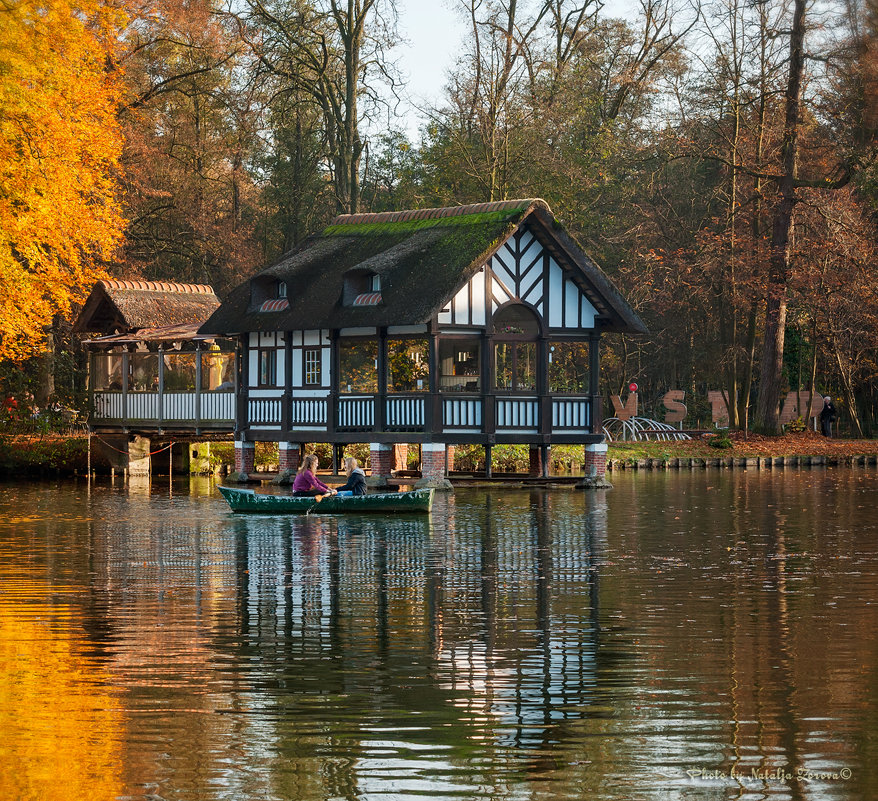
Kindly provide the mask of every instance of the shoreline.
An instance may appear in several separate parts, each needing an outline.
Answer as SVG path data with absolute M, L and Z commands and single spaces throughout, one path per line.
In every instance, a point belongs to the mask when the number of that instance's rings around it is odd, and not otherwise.
M 827 439 L 807 432 L 771 438 L 749 435 L 748 440 L 736 435 L 731 448 L 721 450 L 711 447 L 704 439 L 661 441 L 611 442 L 607 454 L 607 473 L 631 470 L 656 470 L 741 469 L 774 470 L 796 467 L 878 467 L 878 441 Z M 11 477 L 86 475 L 88 471 L 88 437 L 83 435 L 43 434 L 0 434 L 0 476 Z M 563 480 L 581 476 L 574 452 L 582 446 L 560 446 L 555 470 L 549 477 Z M 484 477 L 465 469 L 450 479 L 486 481 Z M 530 478 L 525 474 L 515 471 L 506 472 L 495 468 L 496 477 L 506 476 L 505 480 Z M 90 467 L 100 473 L 109 472 L 109 465 L 103 465 L 94 453 Z M 264 468 L 259 480 L 269 479 L 272 473 Z M 573 472 L 565 471 L 563 467 L 573 467 Z

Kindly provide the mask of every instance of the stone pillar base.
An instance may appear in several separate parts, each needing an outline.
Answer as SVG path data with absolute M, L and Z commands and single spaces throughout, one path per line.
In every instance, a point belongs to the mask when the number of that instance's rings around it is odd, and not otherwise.
M 383 487 L 388 485 L 388 480 L 391 476 L 395 458 L 394 445 L 379 443 L 370 443 L 370 453 L 371 475 L 368 483 L 372 486 Z
M 393 447 L 394 451 L 393 464 L 393 469 L 397 471 L 401 471 L 407 470 L 408 464 L 408 454 L 409 448 L 408 444 L 395 444 Z
M 282 486 L 291 485 L 294 481 L 299 466 L 300 450 L 300 445 L 286 442 L 279 442 L 278 470 L 278 475 L 271 483 Z
M 606 466 L 608 446 L 604 442 L 585 445 L 584 477 L 576 487 L 590 489 L 603 489 L 612 488 L 612 484 L 606 480 Z
M 255 443 L 251 442 L 235 440 L 235 470 L 227 478 L 227 483 L 245 483 L 251 480 L 251 474 L 255 472 L 254 468 L 255 464 Z
M 189 456 L 189 473 L 192 475 L 209 475 L 212 471 L 210 461 L 210 442 L 203 442 L 201 443 L 191 443 L 187 444 Z
M 446 491 L 454 491 L 451 482 L 445 477 L 446 453 L 446 447 L 444 443 L 424 443 L 421 447 L 421 468 L 422 478 L 415 483 L 415 488 L 431 488 Z
M 151 456 L 150 454 L 151 442 L 149 438 L 138 436 L 133 436 L 128 443 L 128 474 L 131 476 L 149 476 L 151 471 Z

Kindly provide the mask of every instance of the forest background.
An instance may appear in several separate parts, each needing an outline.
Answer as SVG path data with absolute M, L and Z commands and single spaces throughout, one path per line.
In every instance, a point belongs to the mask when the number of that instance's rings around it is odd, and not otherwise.
M 599 0 L 456 0 L 448 5 L 466 31 L 440 101 L 419 111 L 425 123 L 414 136 L 394 48 L 403 36 L 392 0 L 0 0 L 0 389 L 4 398 L 36 396 L 35 404 L 84 407 L 84 361 L 69 323 L 95 279 L 106 276 L 211 283 L 220 295 L 341 213 L 426 207 L 540 196 L 626 295 L 651 330 L 649 336 L 607 338 L 600 381 L 605 395 L 621 393 L 631 380 L 639 384 L 640 413 L 663 419 L 662 395 L 669 389 L 685 389 L 690 426 L 710 418 L 707 390 L 726 392 L 731 426 L 776 431 L 779 402 L 787 390 L 813 387 L 836 397 L 846 432 L 873 437 L 878 423 L 878 285 L 875 254 L 878 213 L 878 3 L 874 0 L 638 0 L 624 19 L 613 17 Z

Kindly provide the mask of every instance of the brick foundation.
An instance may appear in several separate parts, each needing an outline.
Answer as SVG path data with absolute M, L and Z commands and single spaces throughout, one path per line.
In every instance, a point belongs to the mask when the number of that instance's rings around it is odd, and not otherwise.
M 421 446 L 421 473 L 423 479 L 436 480 L 440 480 L 445 477 L 446 463 L 446 449 L 444 445 L 440 443 L 426 443 Z
M 446 453 L 446 445 L 442 443 L 422 443 L 421 448 L 421 470 L 422 478 L 415 483 L 415 488 L 428 487 L 440 491 L 453 491 L 453 487 L 446 477 L 446 458 L 453 460 L 453 448 L 448 446 Z
M 255 443 L 249 442 L 235 441 L 235 469 L 238 473 L 249 474 L 254 472 L 255 458 Z
M 455 452 L 455 446 L 449 445 L 445 447 L 447 458 L 445 462 L 447 466 L 447 471 L 450 472 L 454 470 Z
M 394 469 L 395 452 L 393 445 L 370 443 L 370 453 L 371 475 L 373 477 L 390 478 L 392 469 Z
M 408 461 L 408 454 L 409 448 L 408 444 L 397 444 L 393 446 L 394 450 L 393 469 L 398 471 L 407 469 Z
M 281 442 L 279 445 L 279 463 L 278 467 L 280 472 L 290 471 L 294 472 L 298 470 L 300 453 L 300 446 L 297 444 Z
M 606 473 L 607 451 L 607 445 L 603 443 L 584 445 L 584 474 L 586 479 L 604 479 Z

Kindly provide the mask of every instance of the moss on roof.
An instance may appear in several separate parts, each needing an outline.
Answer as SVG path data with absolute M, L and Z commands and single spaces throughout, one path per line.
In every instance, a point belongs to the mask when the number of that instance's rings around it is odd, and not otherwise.
M 512 214 L 520 213 L 527 209 L 527 203 L 511 212 L 507 211 L 486 212 L 439 218 L 384 222 L 331 224 L 321 232 L 321 236 L 327 237 L 336 236 L 399 235 L 405 235 L 430 228 L 445 227 L 461 228 L 474 225 L 503 223 L 508 220 Z

